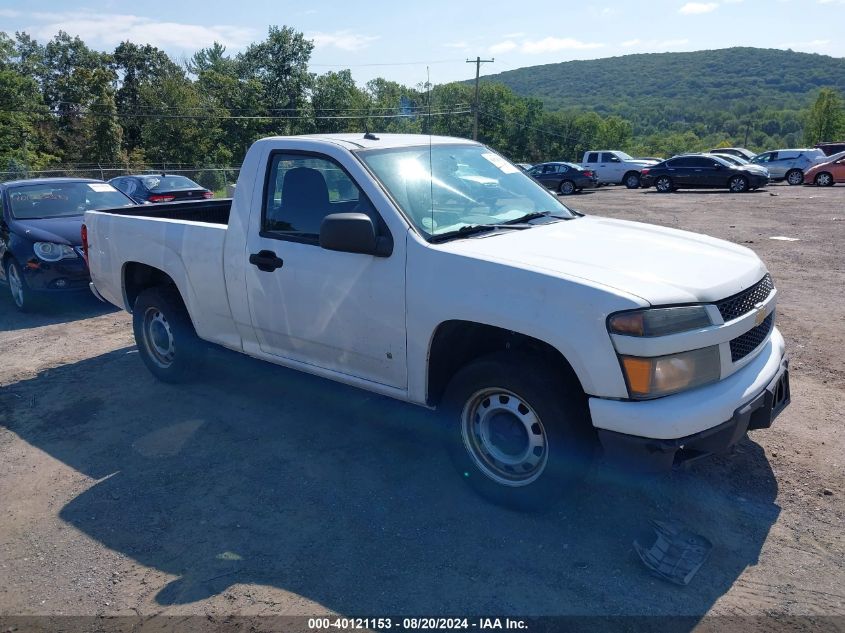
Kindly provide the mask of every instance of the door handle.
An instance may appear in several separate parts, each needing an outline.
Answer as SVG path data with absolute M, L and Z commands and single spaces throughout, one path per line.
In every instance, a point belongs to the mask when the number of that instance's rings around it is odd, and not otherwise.
M 249 256 L 249 263 L 254 265 L 260 270 L 264 272 L 271 272 L 283 266 L 283 260 L 277 256 L 273 251 L 267 250 L 261 250 L 260 252 Z

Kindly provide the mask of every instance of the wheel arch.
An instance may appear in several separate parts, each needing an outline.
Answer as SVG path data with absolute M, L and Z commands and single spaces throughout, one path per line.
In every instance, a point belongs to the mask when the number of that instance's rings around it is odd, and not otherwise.
M 161 286 L 173 286 L 186 306 L 185 299 L 171 275 L 159 268 L 148 264 L 135 261 L 126 261 L 123 266 L 121 274 L 123 296 L 127 311 L 131 313 L 136 300 L 140 293 L 149 288 Z
M 430 407 L 438 405 L 450 380 L 461 367 L 480 357 L 496 351 L 507 350 L 519 351 L 536 356 L 551 367 L 559 371 L 584 393 L 583 385 L 572 365 L 562 352 L 545 341 L 508 329 L 486 324 L 462 320 L 451 320 L 440 323 L 433 333 L 428 349 L 426 383 L 426 402 Z

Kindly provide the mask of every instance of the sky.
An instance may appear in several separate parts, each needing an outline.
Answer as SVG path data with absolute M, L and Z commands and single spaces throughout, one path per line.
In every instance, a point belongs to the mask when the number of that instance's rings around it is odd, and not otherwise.
M 287 25 L 299 30 L 315 43 L 311 67 L 316 74 L 348 67 L 359 84 L 379 76 L 413 86 L 429 78 L 435 84 L 474 77 L 475 67 L 465 61 L 470 57 L 496 60 L 481 66 L 483 75 L 534 65 L 648 52 L 685 51 L 743 46 L 787 49 L 845 57 L 845 0 L 653 0 L 638 3 L 614 0 L 561 0 L 545 3 L 502 1 L 428 0 L 424 2 L 373 0 L 290 1 L 148 0 L 86 0 L 0 0 L 0 30 L 9 34 L 22 29 L 43 43 L 61 29 L 83 38 L 90 47 L 108 51 L 124 40 L 155 45 L 177 60 L 187 59 L 194 51 L 219 40 L 232 54 L 265 37 L 269 25 Z

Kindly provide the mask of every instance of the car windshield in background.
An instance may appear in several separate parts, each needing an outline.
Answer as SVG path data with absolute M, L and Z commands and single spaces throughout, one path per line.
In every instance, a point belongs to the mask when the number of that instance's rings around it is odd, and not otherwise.
M 16 186 L 9 190 L 10 211 L 15 219 L 31 219 L 79 216 L 90 210 L 113 208 L 133 205 L 132 201 L 108 184 L 100 182 L 72 182 L 68 183 L 42 184 Z
M 515 166 L 486 147 L 475 145 L 433 145 L 417 147 L 382 150 L 363 150 L 356 153 L 386 189 L 405 214 L 421 233 L 430 237 L 459 230 L 465 226 L 492 225 L 512 222 L 530 214 L 546 212 L 569 219 L 576 216 L 543 187 Z
M 200 185 L 189 179 L 183 176 L 148 176 L 142 178 L 142 182 L 147 189 L 151 191 L 173 191 L 195 189 L 203 189 Z

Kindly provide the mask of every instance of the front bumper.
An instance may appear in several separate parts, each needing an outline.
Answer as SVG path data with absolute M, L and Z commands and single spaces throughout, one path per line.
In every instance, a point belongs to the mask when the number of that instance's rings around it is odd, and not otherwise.
M 747 430 L 768 427 L 773 419 L 789 404 L 788 364 L 782 336 L 775 328 L 769 340 L 755 358 L 745 367 L 719 382 L 684 393 L 648 401 L 621 401 L 593 398 L 589 401 L 592 420 L 607 457 L 642 471 L 662 470 L 686 461 L 728 449 L 744 437 Z
M 78 291 L 87 289 L 90 281 L 90 273 L 83 259 L 81 257 L 70 260 L 61 260 L 57 262 L 43 262 L 34 258 L 29 261 L 22 267 L 25 280 L 30 290 L 37 292 L 57 292 Z

